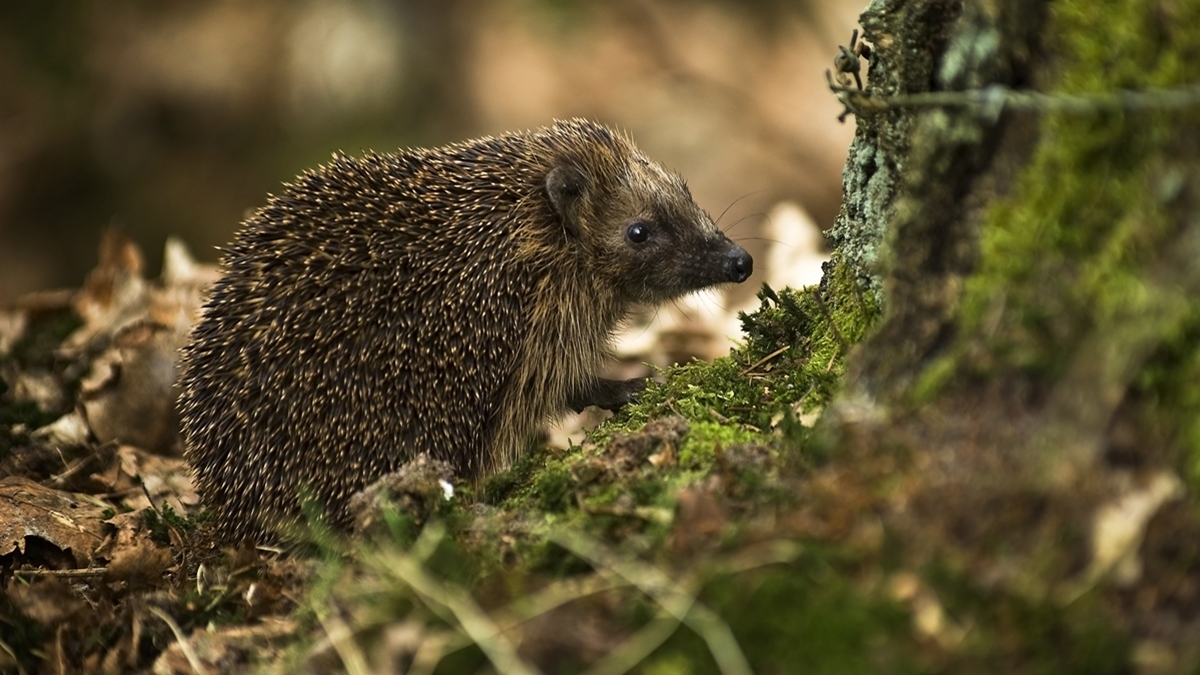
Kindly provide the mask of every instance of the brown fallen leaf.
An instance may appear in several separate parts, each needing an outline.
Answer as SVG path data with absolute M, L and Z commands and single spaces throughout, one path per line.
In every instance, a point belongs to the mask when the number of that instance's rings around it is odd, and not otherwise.
M 197 672 L 195 666 L 210 668 L 207 672 L 241 672 L 252 659 L 269 664 L 282 652 L 283 646 L 296 634 L 298 627 L 294 621 L 270 618 L 257 625 L 232 627 L 210 630 L 198 629 L 183 637 L 184 643 L 177 641 L 171 644 L 156 660 L 151 671 L 157 675 L 192 675 Z
M 67 399 L 66 391 L 59 377 L 45 369 L 36 368 L 19 369 L 17 363 L 10 361 L 3 365 L 2 378 L 8 386 L 7 398 L 14 402 L 33 402 L 41 412 L 51 412 L 63 410 Z
M 114 532 L 96 551 L 97 556 L 113 560 L 117 558 L 122 550 L 137 549 L 155 545 L 151 538 L 146 524 L 145 509 L 135 511 L 120 513 L 113 516 L 106 521 Z
M 131 509 L 142 509 L 150 506 L 150 498 L 155 506 L 161 508 L 163 504 L 168 504 L 179 514 L 188 513 L 200 504 L 200 499 L 194 488 L 189 467 L 183 459 L 178 457 L 164 457 L 133 446 L 124 445 L 118 448 L 117 453 L 120 464 L 120 474 L 117 481 L 118 486 L 144 486 L 144 489 L 130 490 L 118 501 L 121 506 Z
M 0 480 L 0 555 L 8 555 L 15 552 L 23 556 L 29 553 L 33 540 L 45 543 L 71 555 L 77 567 L 89 566 L 94 549 L 104 540 L 103 507 L 77 499 L 73 494 L 44 487 L 23 477 L 7 477 Z
M 126 583 L 131 591 L 142 591 L 151 589 L 162 584 L 163 575 L 172 564 L 173 558 L 170 550 L 156 545 L 148 540 L 141 540 L 136 545 L 117 549 L 105 570 L 105 579 L 109 581 L 117 581 Z
M 142 276 L 143 264 L 141 251 L 133 241 L 117 229 L 108 229 L 103 233 L 99 253 L 99 264 L 88 275 L 83 286 L 72 299 L 72 308 L 85 324 L 63 342 L 62 349 L 65 355 L 74 356 L 81 354 L 99 338 L 112 334 L 144 314 L 146 303 L 146 283 Z
M 12 348 L 24 335 L 29 323 L 29 316 L 27 311 L 20 309 L 0 309 L 0 356 L 6 356 Z
M 68 580 L 50 577 L 27 584 L 11 579 L 5 591 L 9 599 L 22 614 L 45 628 L 54 627 L 76 613 L 88 612 L 90 608 L 80 595 L 73 591 Z
M 178 333 L 171 328 L 146 321 L 126 325 L 114 338 L 113 347 L 94 359 L 89 376 L 81 382 L 81 401 L 92 432 L 101 443 L 115 441 L 166 454 L 175 450 L 178 433 L 178 421 L 175 408 L 177 393 L 175 385 L 177 355 L 182 342 Z
M 167 241 L 162 277 L 151 283 L 141 278 L 141 255 L 135 245 L 116 232 L 108 232 L 102 241 L 100 263 L 74 298 L 73 307 L 85 324 L 64 342 L 60 353 L 66 357 L 86 360 L 91 355 L 90 369 L 81 386 L 81 400 L 91 431 L 100 442 L 117 441 L 167 455 L 178 452 L 178 421 L 175 407 L 178 394 L 176 383 L 178 355 L 199 313 L 209 286 L 219 277 L 218 267 L 196 263 L 184 245 L 175 238 Z

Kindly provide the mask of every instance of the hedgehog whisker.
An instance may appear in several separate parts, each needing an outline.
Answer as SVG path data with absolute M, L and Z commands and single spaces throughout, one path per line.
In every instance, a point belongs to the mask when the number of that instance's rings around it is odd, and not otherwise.
M 742 195 L 731 202 L 721 213 L 716 220 L 715 224 L 719 225 L 720 222 L 729 210 L 731 208 L 739 202 L 748 197 L 763 191 L 762 189 L 754 191 Z
M 757 213 L 748 214 L 739 219 L 726 228 L 721 231 L 727 234 L 727 233 L 742 222 L 750 218 L 758 216 L 765 219 L 770 217 L 766 213 L 760 212 L 755 212 Z

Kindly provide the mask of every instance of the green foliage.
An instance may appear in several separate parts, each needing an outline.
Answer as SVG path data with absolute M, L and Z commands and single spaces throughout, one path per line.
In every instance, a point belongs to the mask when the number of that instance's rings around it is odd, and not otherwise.
M 751 575 L 723 578 L 706 589 L 703 599 L 713 605 L 730 624 L 757 674 L 781 674 L 798 672 L 819 674 L 884 673 L 915 672 L 916 641 L 912 637 L 908 610 L 875 592 L 865 592 L 852 584 L 852 567 L 823 552 L 807 554 L 794 564 Z M 672 642 L 663 650 L 669 652 Z
M 207 514 L 183 516 L 175 512 L 170 504 L 162 503 L 161 514 L 154 508 L 150 508 L 143 511 L 144 523 L 150 535 L 151 540 L 163 546 L 171 546 L 170 532 L 172 529 L 180 533 L 186 533 L 194 530 L 197 523 L 208 519 Z

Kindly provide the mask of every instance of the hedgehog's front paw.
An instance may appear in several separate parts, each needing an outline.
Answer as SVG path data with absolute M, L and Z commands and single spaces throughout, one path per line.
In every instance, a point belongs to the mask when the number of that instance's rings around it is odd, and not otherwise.
M 591 404 L 606 410 L 615 411 L 629 403 L 636 403 L 648 384 L 646 378 L 634 378 L 626 380 L 598 379 L 590 390 L 578 394 L 571 397 L 568 403 L 572 410 L 579 412 Z

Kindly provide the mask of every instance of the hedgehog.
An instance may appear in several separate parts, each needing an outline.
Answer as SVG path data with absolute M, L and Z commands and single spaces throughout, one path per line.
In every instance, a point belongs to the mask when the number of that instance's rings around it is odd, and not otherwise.
M 644 156 L 627 136 L 590 121 L 575 119 L 541 128 L 441 146 L 352 158 L 336 152 L 329 163 L 303 174 L 248 217 L 223 255 L 222 272 L 182 353 L 179 409 L 186 456 L 203 502 L 215 515 L 219 538 L 229 541 L 270 541 L 300 520 L 303 500 L 313 498 L 335 530 L 349 527 L 347 504 L 353 494 L 422 454 L 448 463 L 463 480 L 477 481 L 513 464 L 547 420 L 593 404 L 612 411 L 637 398 L 647 381 L 602 379 L 614 332 L 629 314 L 703 288 L 746 281 L 752 271 L 752 256 L 728 238 L 693 200 L 685 180 Z

